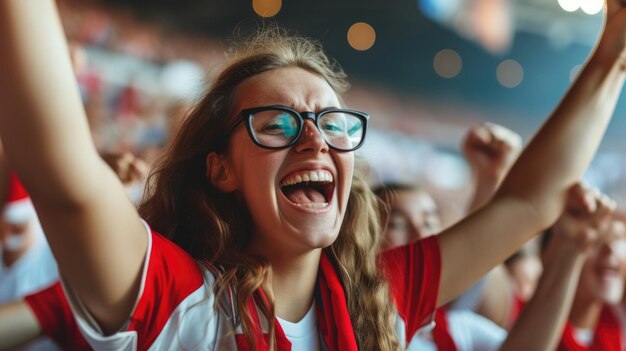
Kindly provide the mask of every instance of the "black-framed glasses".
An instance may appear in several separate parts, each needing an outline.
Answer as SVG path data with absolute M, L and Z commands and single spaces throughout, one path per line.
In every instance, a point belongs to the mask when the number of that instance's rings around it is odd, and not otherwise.
M 302 134 L 305 118 L 313 121 L 323 138 L 330 148 L 340 151 L 353 151 L 359 148 L 364 142 L 367 127 L 368 115 L 362 112 L 347 109 L 329 108 L 316 113 L 312 112 L 298 112 L 290 108 L 278 105 L 251 108 L 242 110 L 240 118 L 228 131 L 228 136 L 243 121 L 249 134 L 255 144 L 265 149 L 282 149 L 294 145 Z

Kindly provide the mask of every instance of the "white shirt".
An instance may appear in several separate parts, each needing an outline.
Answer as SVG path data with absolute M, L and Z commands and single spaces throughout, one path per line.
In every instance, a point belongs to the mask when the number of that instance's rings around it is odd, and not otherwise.
M 593 329 L 579 328 L 573 327 L 574 335 L 575 340 L 581 345 L 587 347 L 591 346 L 594 340 L 594 336 L 595 332 Z
M 306 314 L 299 322 L 293 323 L 277 317 L 278 320 L 286 336 L 292 345 L 292 350 L 311 351 L 316 351 L 320 350 L 320 338 L 317 326 L 317 318 L 315 310 L 315 305 L 314 303 Z
M 447 312 L 448 326 L 449 332 L 459 351 L 487 351 L 498 350 L 500 346 L 506 338 L 507 334 L 505 330 L 486 318 L 469 310 L 452 310 Z M 432 339 L 432 335 L 417 334 L 411 341 L 408 346 L 407 351 L 437 351 L 437 348 Z

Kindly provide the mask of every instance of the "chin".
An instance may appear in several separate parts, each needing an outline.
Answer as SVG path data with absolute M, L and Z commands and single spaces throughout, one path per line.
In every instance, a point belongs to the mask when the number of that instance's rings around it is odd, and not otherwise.
M 621 282 L 605 282 L 600 288 L 598 294 L 600 298 L 604 303 L 612 305 L 620 303 L 624 290 L 624 284 Z
M 309 249 L 322 249 L 331 246 L 336 240 L 338 236 L 338 230 L 329 229 L 320 231 L 317 227 L 315 230 L 311 231 L 304 235 L 304 246 Z

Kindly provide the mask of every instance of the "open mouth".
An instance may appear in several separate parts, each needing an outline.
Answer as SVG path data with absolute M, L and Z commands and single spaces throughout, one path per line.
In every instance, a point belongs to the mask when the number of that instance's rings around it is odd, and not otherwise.
M 332 198 L 335 184 L 332 174 L 325 170 L 317 170 L 313 171 L 301 171 L 290 174 L 281 181 L 281 190 L 287 199 L 294 204 L 305 208 L 316 209 L 327 207 Z
M 619 267 L 614 266 L 610 266 L 604 265 L 606 266 L 601 266 L 596 268 L 596 272 L 601 278 L 606 279 L 620 279 L 620 272 Z

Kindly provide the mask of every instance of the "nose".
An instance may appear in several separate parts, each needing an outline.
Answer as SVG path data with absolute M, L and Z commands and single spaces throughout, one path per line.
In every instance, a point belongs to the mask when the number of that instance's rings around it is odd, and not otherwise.
M 613 256 L 622 257 L 626 256 L 626 240 L 622 238 L 613 238 L 604 242 L 602 246 L 601 253 L 608 256 L 609 255 Z
M 327 144 L 314 122 L 308 119 L 304 123 L 302 132 L 298 141 L 295 146 L 295 150 L 298 152 L 312 152 L 317 153 L 322 152 L 326 152 L 330 149 Z

